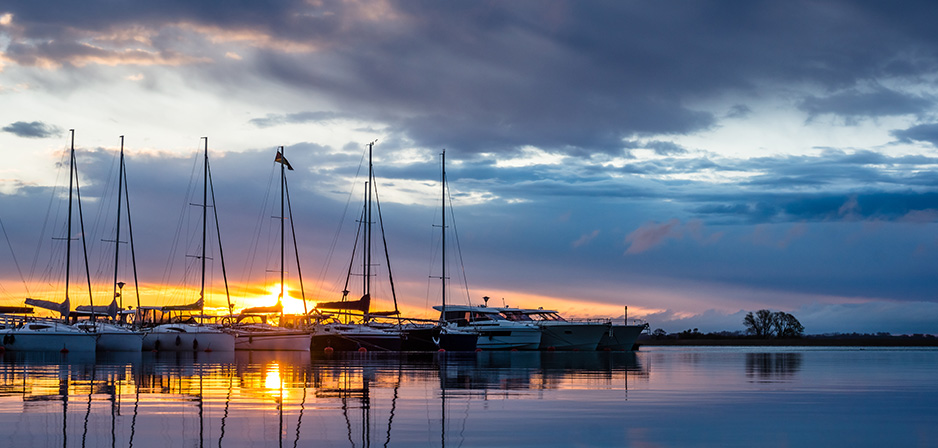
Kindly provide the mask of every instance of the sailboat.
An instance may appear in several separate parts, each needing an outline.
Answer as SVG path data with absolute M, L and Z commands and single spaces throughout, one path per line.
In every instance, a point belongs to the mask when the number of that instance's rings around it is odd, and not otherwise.
M 71 326 L 62 321 L 50 320 L 29 320 L 18 318 L 5 317 L 0 326 L 0 339 L 5 350 L 14 351 L 60 351 L 64 352 L 77 351 L 95 351 L 97 335 Z M 65 300 L 61 303 L 45 300 L 25 298 L 26 304 L 59 312 L 63 318 L 70 314 L 69 284 L 70 279 L 73 202 L 73 190 L 78 191 L 79 216 L 81 216 L 80 192 L 77 187 L 77 173 L 74 143 L 74 128 L 71 132 L 70 162 L 68 212 L 66 238 Z M 84 249 L 84 238 L 83 221 L 80 219 L 83 247 Z M 85 251 L 85 268 L 88 275 L 87 251 Z M 90 274 L 89 276 L 89 293 L 90 297 Z
M 466 331 L 447 324 L 442 320 L 443 312 L 441 318 L 437 324 L 422 324 L 414 323 L 403 326 L 404 338 L 403 351 L 424 351 L 441 349 L 447 351 L 473 351 L 477 348 L 478 333 L 474 331 Z M 445 164 L 445 149 L 441 154 L 442 215 L 441 225 L 442 232 L 441 241 L 442 256 L 441 261 L 441 297 L 442 309 L 445 313 L 446 305 L 447 278 L 446 265 L 446 217 L 447 183 Z
M 124 136 L 120 136 L 121 144 L 119 162 L 116 229 L 115 233 L 114 278 L 111 303 L 106 306 L 78 306 L 73 313 L 76 328 L 97 334 L 96 351 L 124 351 L 137 352 L 141 351 L 142 345 L 143 333 L 129 328 L 125 325 L 124 319 L 128 313 L 123 309 L 122 287 L 124 283 L 118 281 L 121 227 L 121 200 L 123 195 L 126 201 L 128 227 L 130 231 L 131 254 L 134 261 L 132 265 L 136 266 L 133 245 L 132 227 L 130 219 L 129 196 L 127 192 L 127 183 L 124 153 Z M 137 275 L 134 267 L 135 291 L 140 289 L 136 286 Z M 121 324 L 117 323 L 117 319 L 120 314 Z M 117 297 L 121 297 L 121 304 L 117 302 Z M 85 320 L 77 320 L 83 316 Z M 139 292 L 137 304 L 139 307 Z
M 286 178 L 286 170 L 294 170 L 284 155 L 284 147 L 280 146 L 275 158 L 275 163 L 281 163 L 280 240 L 280 293 L 277 303 L 273 306 L 247 308 L 241 311 L 237 319 L 226 327 L 227 331 L 235 336 L 235 350 L 278 350 L 309 351 L 311 336 L 309 332 L 297 329 L 293 330 L 279 326 L 270 325 L 266 321 L 268 316 L 277 315 L 281 316 L 280 323 L 284 324 L 282 300 L 285 292 L 285 254 L 284 246 L 285 234 L 285 202 L 288 202 L 288 192 Z M 294 239 L 294 248 L 296 249 L 295 229 L 292 223 L 292 208 L 289 208 Z M 260 317 L 262 322 L 252 322 L 251 319 Z M 297 252 L 297 264 L 299 272 L 299 257 Z M 305 292 L 303 292 L 303 300 L 305 309 Z M 302 279 L 300 275 L 300 283 L 302 292 Z
M 211 183 L 208 153 L 208 137 L 203 137 L 205 143 L 204 147 L 202 221 L 201 268 L 201 286 L 198 300 L 191 304 L 171 306 L 138 306 L 138 320 L 145 323 L 148 318 L 156 321 L 157 317 L 169 317 L 169 322 L 157 324 L 147 330 L 143 340 L 143 350 L 170 351 L 233 351 L 235 337 L 216 326 L 203 324 L 193 317 L 183 321 L 180 315 L 185 312 L 200 311 L 199 319 L 204 319 L 204 308 L 206 269 L 206 249 L 208 190 Z M 224 258 L 219 244 L 220 256 L 224 267 Z M 216 228 L 218 224 L 216 208 L 215 213 Z M 213 202 L 214 206 L 214 192 L 212 192 Z
M 348 351 L 361 350 L 400 351 L 402 342 L 402 335 L 398 325 L 382 324 L 372 321 L 376 317 L 398 316 L 395 297 L 395 311 L 371 311 L 372 261 L 372 198 L 375 191 L 372 157 L 374 141 L 368 145 L 368 180 L 365 184 L 364 205 L 359 223 L 359 234 L 362 238 L 363 266 L 363 294 L 359 300 L 347 300 L 354 256 L 350 264 L 341 301 L 318 303 L 314 312 L 316 320 L 310 327 L 312 335 L 311 350 L 325 350 Z M 394 293 L 393 278 L 390 278 L 392 297 Z M 380 203 L 378 203 L 378 217 L 380 221 Z M 385 249 L 386 262 L 390 262 Z M 356 247 L 359 242 L 356 236 Z M 338 310 L 333 312 L 322 310 Z

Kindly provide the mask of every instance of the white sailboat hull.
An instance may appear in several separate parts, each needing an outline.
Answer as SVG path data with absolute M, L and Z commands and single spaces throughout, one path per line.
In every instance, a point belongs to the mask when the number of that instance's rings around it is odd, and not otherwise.
M 96 351 L 121 352 L 140 352 L 142 348 L 144 334 L 136 332 L 99 332 L 96 347 Z
M 182 352 L 207 351 L 235 351 L 235 336 L 221 331 L 215 328 L 201 325 L 183 324 L 164 324 L 153 328 L 146 332 L 143 338 L 142 349 L 147 350 Z
M 29 323 L 18 326 L 5 326 L 0 331 L 0 343 L 6 351 L 57 351 L 80 352 L 95 352 L 97 335 L 79 330 L 75 328 L 61 323 L 49 322 Z
M 277 351 L 310 351 L 311 335 L 306 332 L 282 331 L 266 331 L 236 330 L 232 332 L 235 337 L 235 350 L 254 350 Z
M 97 334 L 96 350 L 110 352 L 140 352 L 142 348 L 144 333 L 131 330 L 122 326 L 104 322 L 96 322 L 84 321 L 77 324 L 78 327 L 87 332 Z

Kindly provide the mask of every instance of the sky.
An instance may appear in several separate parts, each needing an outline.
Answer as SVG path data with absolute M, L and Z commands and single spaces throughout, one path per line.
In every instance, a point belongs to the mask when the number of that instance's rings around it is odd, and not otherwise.
M 376 256 L 375 271 L 393 273 L 398 306 L 408 314 L 433 318 L 439 300 L 440 153 L 445 149 L 451 206 L 447 227 L 457 233 L 459 251 L 449 249 L 450 301 L 550 308 L 578 318 L 629 317 L 668 331 L 741 331 L 744 313 L 761 309 L 790 312 L 812 334 L 843 332 L 938 333 L 938 35 L 932 22 L 938 11 L 934 2 L 817 1 L 586 2 L 564 1 L 289 1 L 41 2 L 12 0 L 0 6 L 0 213 L 6 242 L 0 254 L 0 305 L 19 305 L 24 297 L 64 299 L 64 227 L 72 128 L 86 231 L 73 230 L 73 238 L 85 235 L 94 296 L 105 303 L 113 293 L 114 247 L 118 151 L 124 140 L 141 305 L 189 303 L 197 298 L 193 262 L 199 240 L 201 157 L 208 136 L 215 204 L 228 278 L 238 307 L 276 302 L 279 272 L 279 169 L 273 158 L 279 146 L 293 167 L 288 182 L 304 289 L 309 302 L 339 300 L 351 259 L 367 169 L 362 160 L 371 141 L 388 256 Z M 89 294 L 79 241 L 74 238 L 70 295 L 74 306 Z M 210 305 L 225 307 L 219 255 L 209 260 Z M 296 262 L 284 264 L 291 298 L 299 292 Z M 391 306 L 389 287 L 373 293 L 379 309 Z M 119 280 L 132 284 L 127 255 L 121 255 Z

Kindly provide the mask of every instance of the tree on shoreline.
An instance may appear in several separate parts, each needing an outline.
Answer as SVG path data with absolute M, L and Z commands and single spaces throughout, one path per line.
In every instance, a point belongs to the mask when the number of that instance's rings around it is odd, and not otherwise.
M 755 312 L 748 312 L 744 318 L 743 322 L 746 327 L 746 333 L 761 338 L 767 338 L 771 337 L 784 338 L 801 337 L 804 333 L 804 326 L 791 314 L 783 312 L 773 312 L 767 309 L 763 309 Z

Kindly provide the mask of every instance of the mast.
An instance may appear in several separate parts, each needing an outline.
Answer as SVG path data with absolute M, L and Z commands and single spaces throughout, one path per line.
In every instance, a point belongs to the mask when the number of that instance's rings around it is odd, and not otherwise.
M 372 191 L 374 187 L 373 160 L 373 149 L 374 141 L 369 144 L 369 159 L 368 164 L 369 168 L 368 181 L 368 187 L 366 191 L 366 238 L 365 257 L 366 269 L 365 294 L 370 296 L 372 258 Z
M 120 137 L 121 142 L 118 179 L 117 214 L 116 229 L 115 244 L 113 293 L 112 297 L 117 297 L 118 291 L 117 292 L 119 257 L 121 209 L 121 205 L 123 182 L 124 158 L 124 137 L 122 134 Z M 121 294 L 120 306 L 123 310 L 123 299 Z
M 281 163 L 281 193 L 280 216 L 281 222 L 280 231 L 281 235 L 280 242 L 280 295 L 278 299 L 278 303 L 281 303 L 284 298 L 284 275 L 285 268 L 284 264 L 285 258 L 284 254 L 285 228 L 285 219 L 286 219 L 284 211 L 285 200 L 285 184 L 286 180 L 285 175 L 286 167 L 286 163 Z M 280 146 L 281 157 L 285 162 L 284 146 Z M 281 305 L 281 319 L 283 315 L 283 310 Z
M 69 304 L 70 263 L 71 257 L 72 223 L 72 213 L 74 173 L 75 152 L 74 145 L 74 129 L 70 129 L 71 138 L 70 161 L 69 197 L 68 202 L 68 210 L 67 229 L 66 242 L 67 246 L 66 253 L 65 303 Z M 68 311 L 65 312 L 67 317 Z
M 203 214 L 201 264 L 201 274 L 200 301 L 201 314 L 204 315 L 205 283 L 206 257 L 207 213 L 208 185 L 208 137 L 202 137 L 205 141 L 204 152 L 204 166 L 203 189 L 203 202 L 202 204 Z
M 441 157 L 441 184 L 442 196 L 441 219 L 442 237 L 441 244 L 442 252 L 441 259 L 442 270 L 441 274 L 442 298 L 442 311 L 440 315 L 441 325 L 444 321 L 446 303 L 446 231 L 446 185 L 445 162 L 445 149 L 442 150 Z

